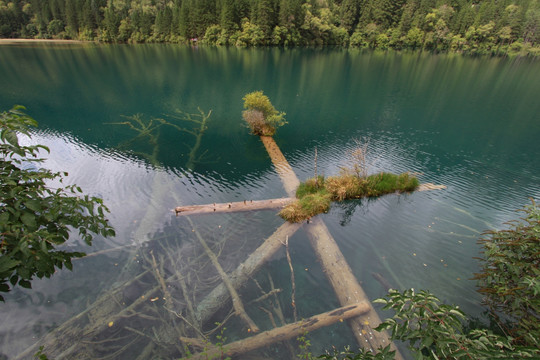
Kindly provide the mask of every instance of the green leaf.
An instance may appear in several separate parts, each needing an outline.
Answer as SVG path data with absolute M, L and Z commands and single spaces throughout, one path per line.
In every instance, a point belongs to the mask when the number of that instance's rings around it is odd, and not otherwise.
M 431 346 L 432 345 L 434 340 L 433 339 L 431 336 L 429 336 L 425 337 L 422 341 L 422 345 L 427 348 Z
M 19 261 L 11 258 L 5 255 L 1 255 L 3 256 L 0 256 L 0 273 L 9 272 L 11 272 L 13 268 L 14 268 L 22 262 Z
M 7 225 L 9 220 L 9 216 L 10 216 L 8 212 L 2 212 L 0 215 L 0 225 Z
M 37 212 L 41 210 L 41 202 L 37 200 L 29 200 L 24 203 L 24 204 L 27 208 L 35 212 Z
M 21 221 L 32 230 L 36 228 L 36 221 L 35 216 L 34 214 L 25 212 L 26 213 L 23 213 L 21 217 Z
M 18 138 L 16 132 L 11 130 L 7 130 L 1 135 L 3 135 L 3 139 L 6 140 L 12 145 L 18 148 L 19 147 Z
M 29 281 L 22 279 L 19 281 L 19 285 L 25 288 L 29 288 L 30 290 L 31 286 L 31 283 Z

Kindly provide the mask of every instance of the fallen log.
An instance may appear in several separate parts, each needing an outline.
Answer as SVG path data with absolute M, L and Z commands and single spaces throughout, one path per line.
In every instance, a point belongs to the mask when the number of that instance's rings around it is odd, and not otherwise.
M 370 308 L 363 315 L 349 319 L 349 323 L 360 346 L 374 352 L 381 346 L 392 345 L 392 350 L 396 350 L 395 359 L 403 359 L 395 345 L 390 341 L 387 332 L 378 332 L 373 329 L 382 322 L 357 280 L 334 239 L 320 217 L 315 217 L 311 223 L 305 227 L 312 246 L 321 264 L 329 282 L 342 306 L 358 303 L 366 303 Z M 288 195 L 292 197 L 300 182 L 272 137 L 265 136 L 260 137 L 280 177 Z
M 230 295 L 231 296 L 233 305 L 236 315 L 240 317 L 247 325 L 249 331 L 258 332 L 259 328 L 248 315 L 238 294 L 229 277 L 226 273 L 221 266 L 217 257 L 207 244 L 199 232 L 195 230 L 195 233 L 200 243 L 203 247 L 207 255 L 210 259 L 215 268 L 218 272 Z M 191 219 L 187 218 L 190 223 L 193 228 L 194 225 Z
M 380 347 L 384 347 L 391 343 L 388 336 L 385 332 L 378 332 L 373 329 L 381 323 L 380 318 L 373 307 L 371 305 L 367 296 L 362 288 L 359 284 L 350 267 L 328 229 L 320 217 L 317 217 L 313 219 L 311 224 L 306 227 L 307 234 L 313 248 L 326 274 L 328 280 L 333 288 L 340 303 L 343 306 L 353 303 L 362 302 L 366 302 L 370 304 L 370 308 L 368 312 L 359 317 L 351 319 L 349 323 L 356 338 L 360 346 L 374 352 Z M 401 359 L 400 354 L 396 351 L 396 355 L 395 359 Z M 393 345 L 392 350 L 397 350 Z
M 247 282 L 257 270 L 273 256 L 283 246 L 283 238 L 291 237 L 303 224 L 294 224 L 287 222 L 282 225 L 269 237 L 241 264 L 231 273 L 228 276 L 232 286 L 237 289 Z M 221 283 L 210 292 L 198 305 L 196 309 L 196 316 L 199 323 L 204 323 L 208 320 L 230 299 L 230 295 L 225 284 Z
M 264 145 L 267 151 L 270 156 L 271 160 L 275 167 L 276 171 L 280 177 L 283 185 L 287 194 L 291 197 L 295 197 L 296 190 L 300 184 L 300 182 L 289 163 L 284 156 L 280 149 L 271 136 L 259 136 Z
M 389 281 L 383 276 L 379 273 L 375 272 L 370 273 L 372 274 L 373 278 L 379 282 L 386 292 L 393 288 Z
M 218 347 L 214 346 L 206 347 L 204 352 L 195 355 L 189 358 L 193 360 L 200 359 L 209 359 L 216 358 L 220 356 L 233 356 L 244 353 L 279 342 L 291 339 L 299 336 L 307 332 L 311 332 L 318 329 L 362 314 L 369 311 L 370 305 L 367 303 L 358 303 L 339 308 L 331 311 L 310 317 L 310 318 L 260 333 L 256 335 Z M 193 345 L 200 347 L 201 343 L 194 339 Z M 189 344 L 189 339 L 183 339 L 183 341 Z
M 175 208 L 176 215 L 184 215 L 207 214 L 224 213 L 250 211 L 282 208 L 296 199 L 292 198 L 277 198 L 279 199 L 257 200 L 246 200 L 239 202 L 218 203 L 199 205 L 183 206 L 179 206 Z
M 445 189 L 448 187 L 445 185 L 438 185 L 431 183 L 423 183 L 422 185 L 421 183 L 415 191 L 421 191 L 436 190 L 440 190 Z

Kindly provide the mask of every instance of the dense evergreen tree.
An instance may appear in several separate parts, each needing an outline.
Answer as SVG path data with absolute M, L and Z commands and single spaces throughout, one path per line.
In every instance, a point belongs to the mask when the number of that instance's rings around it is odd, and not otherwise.
M 245 46 L 274 45 L 288 46 L 309 45 L 331 45 L 382 48 L 422 48 L 444 51 L 448 50 L 492 54 L 521 53 L 540 55 L 540 0 L 284 0 L 26 0 L 0 0 L 0 37 L 19 37 L 97 40 L 104 42 L 187 42 L 194 39 L 210 44 Z

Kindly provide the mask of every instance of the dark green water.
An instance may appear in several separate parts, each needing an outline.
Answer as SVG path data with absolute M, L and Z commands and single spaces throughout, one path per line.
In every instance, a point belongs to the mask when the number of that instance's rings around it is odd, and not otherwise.
M 119 250 L 77 261 L 74 272 L 58 272 L 52 279 L 34 282 L 34 291 L 14 290 L 0 307 L 0 352 L 14 357 L 67 319 L 85 309 L 100 293 L 119 281 L 120 268 L 134 252 L 177 234 L 182 245 L 194 242 L 190 224 L 170 212 L 174 206 L 286 196 L 262 144 L 243 127 L 241 117 L 243 94 L 263 89 L 278 110 L 286 111 L 289 124 L 278 131 L 275 139 L 301 180 L 313 175 L 314 149 L 318 151 L 318 172 L 333 176 L 347 161 L 356 139 L 369 139 L 370 171 L 421 172 L 421 181 L 448 185 L 447 189 L 335 205 L 324 219 L 370 299 L 383 296 L 385 291 L 372 275 L 379 272 L 393 287 L 425 289 L 477 316 L 482 310 L 471 277 L 476 269 L 477 239 L 484 230 L 502 228 L 530 198 L 540 199 L 540 63 L 524 59 L 470 58 L 453 55 L 370 53 L 342 50 L 267 50 L 195 48 L 170 46 L 87 46 L 65 47 L 0 47 L 0 109 L 5 110 L 16 104 L 24 104 L 41 125 L 32 139 L 52 148 L 47 167 L 70 171 L 69 179 L 91 194 L 102 196 L 111 210 L 110 219 L 119 234 L 115 239 L 97 239 L 88 253 L 124 246 Z M 223 245 L 223 266 L 230 270 L 282 222 L 272 211 L 192 219 L 200 232 L 215 243 L 227 238 L 231 245 Z M 110 124 L 125 121 L 123 117 L 141 113 L 142 118 L 161 117 L 166 119 L 178 109 L 195 114 L 198 108 L 212 112 L 198 155 L 204 155 L 191 172 L 185 167 L 195 137 L 171 130 L 161 132 L 157 157 L 151 162 L 139 153 L 153 150 L 147 143 L 135 142 L 121 149 L 117 146 L 136 135 L 125 126 Z M 332 309 L 338 305 L 301 230 L 290 239 L 296 278 L 296 301 L 300 318 Z M 290 301 L 290 272 L 282 251 L 260 272 L 272 274 L 284 305 Z M 341 346 L 351 342 L 344 325 L 315 333 L 314 353 L 333 344 Z M 264 313 L 253 306 L 247 309 L 265 328 L 271 327 Z M 241 326 L 232 321 L 226 334 L 231 339 L 241 336 Z M 262 295 L 252 283 L 242 291 L 246 299 Z M 275 349 L 269 347 L 265 356 L 287 359 Z M 133 358 L 134 349 L 115 358 Z M 283 306 L 286 319 L 291 322 L 291 310 Z M 72 247 L 83 247 L 75 240 Z

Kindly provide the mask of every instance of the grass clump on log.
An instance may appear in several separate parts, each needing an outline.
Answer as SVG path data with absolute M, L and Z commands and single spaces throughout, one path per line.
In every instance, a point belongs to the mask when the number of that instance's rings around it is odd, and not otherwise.
M 257 91 L 246 94 L 243 99 L 245 111 L 242 114 L 244 119 L 250 128 L 253 134 L 261 136 L 273 136 L 275 133 L 277 128 L 287 123 L 285 120 L 285 113 L 277 111 L 272 104 L 267 96 L 261 91 Z
M 331 201 L 340 201 L 359 198 L 380 196 L 385 194 L 409 192 L 413 191 L 419 186 L 419 182 L 417 178 L 408 173 L 396 174 L 382 172 L 368 176 L 359 176 L 345 170 L 341 175 L 326 178 L 319 176 L 307 180 L 298 187 L 296 194 L 298 200 L 285 207 L 279 214 L 284 219 L 291 222 L 300 222 L 318 214 L 328 212 L 330 207 Z

